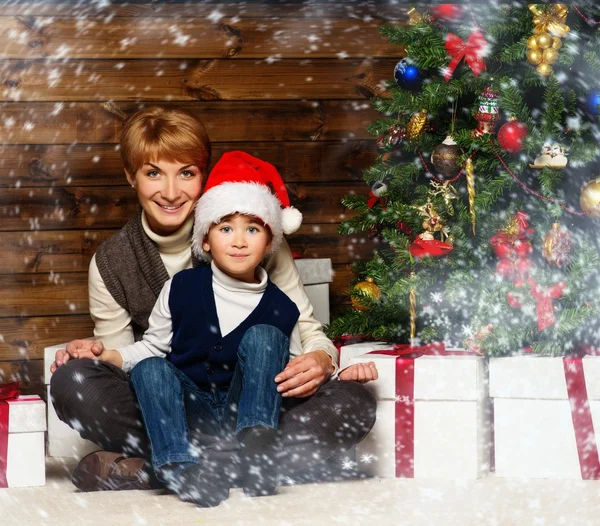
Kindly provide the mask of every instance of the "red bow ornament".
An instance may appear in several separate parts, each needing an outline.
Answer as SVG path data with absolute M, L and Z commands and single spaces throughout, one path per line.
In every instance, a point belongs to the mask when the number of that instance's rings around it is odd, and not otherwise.
M 384 211 L 386 208 L 387 203 L 387 199 L 382 197 L 377 196 L 371 191 L 368 198 L 367 205 L 368 203 L 368 209 L 372 209 L 378 202 Z
M 450 33 L 447 36 L 445 46 L 447 52 L 452 58 L 444 74 L 444 77 L 447 83 L 451 78 L 455 69 L 463 58 L 473 72 L 474 76 L 479 76 L 480 73 L 486 69 L 485 63 L 483 57 L 486 51 L 488 45 L 483 35 L 478 29 L 471 33 L 466 43 L 461 38 L 454 34 Z
M 557 299 L 562 297 L 566 284 L 564 280 L 547 289 L 542 288 L 531 278 L 526 282 L 529 284 L 533 298 L 536 302 L 536 312 L 538 324 L 538 330 L 541 331 L 555 323 L 555 318 L 553 308 L 552 299 Z M 507 301 L 512 308 L 519 308 L 522 306 L 519 296 L 509 292 L 507 296 Z

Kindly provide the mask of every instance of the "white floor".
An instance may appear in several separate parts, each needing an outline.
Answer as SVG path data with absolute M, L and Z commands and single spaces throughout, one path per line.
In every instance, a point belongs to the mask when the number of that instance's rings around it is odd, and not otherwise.
M 343 524 L 377 526 L 391 525 L 524 526 L 544 525 L 555 526 L 600 525 L 600 481 L 566 481 L 502 479 L 491 476 L 475 481 L 423 481 L 404 479 L 370 479 L 283 487 L 277 496 L 249 499 L 238 489 L 233 489 L 229 500 L 212 509 L 200 509 L 180 501 L 175 497 L 159 491 L 135 491 L 80 493 L 70 484 L 69 471 L 74 466 L 50 459 L 47 468 L 47 483 L 45 487 L 0 489 L 0 524 L 5 525 L 129 525 L 267 525 L 290 526 Z

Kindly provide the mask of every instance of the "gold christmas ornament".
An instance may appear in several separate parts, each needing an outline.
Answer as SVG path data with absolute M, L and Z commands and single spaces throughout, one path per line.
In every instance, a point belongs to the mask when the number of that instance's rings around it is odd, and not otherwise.
M 549 34 L 545 33 L 542 33 L 537 35 L 536 40 L 537 46 L 541 49 L 545 49 L 551 47 L 552 43 L 552 38 Z
M 428 121 L 428 113 L 426 109 L 421 109 L 420 111 L 413 114 L 408 122 L 406 130 L 409 140 L 412 140 L 416 138 L 423 132 Z
M 565 23 L 568 11 L 566 4 L 556 4 L 549 6 L 546 4 L 530 4 L 529 8 L 534 15 L 533 20 L 534 27 L 533 34 L 527 41 L 528 50 L 527 57 L 528 62 L 535 66 L 539 75 L 546 77 L 550 75 L 553 71 L 551 64 L 555 63 L 558 59 L 558 51 L 562 46 L 561 38 L 565 36 L 569 33 L 570 29 Z
M 558 58 L 558 52 L 559 51 L 554 48 L 551 47 L 546 49 L 543 51 L 543 61 L 548 64 L 552 64 L 555 63 Z
M 450 216 L 454 215 L 454 209 L 452 204 L 452 200 L 458 199 L 458 193 L 456 189 L 451 185 L 449 181 L 442 182 L 441 184 L 433 180 L 430 183 L 433 190 L 429 190 L 429 194 L 433 197 L 440 196 L 444 199 L 445 206 L 447 211 Z
M 543 59 L 543 55 L 541 51 L 537 49 L 529 49 L 527 52 L 527 59 L 529 63 L 536 66 L 541 63 Z
M 408 11 L 409 19 L 409 25 L 413 25 L 424 22 L 424 15 L 415 8 L 411 7 Z
M 544 62 L 543 62 L 538 65 L 536 69 L 539 74 L 544 77 L 545 77 L 549 76 L 552 72 L 553 70 L 552 66 Z
M 376 300 L 381 296 L 381 292 L 378 286 L 373 282 L 373 278 L 369 277 L 365 281 L 357 283 L 354 287 L 353 290 L 359 291 L 365 296 L 372 300 Z M 360 302 L 359 298 L 353 296 L 351 299 L 352 306 L 356 309 L 362 311 L 366 311 L 370 310 L 370 307 L 366 306 Z
M 571 29 L 565 24 L 568 12 L 568 8 L 566 4 L 554 4 L 551 8 L 546 4 L 530 4 L 529 7 L 533 14 L 534 33 L 542 34 L 547 33 L 560 38 L 565 37 Z
M 530 49 L 538 49 L 537 40 L 536 35 L 533 35 L 529 37 L 527 41 L 527 47 Z
M 544 238 L 542 246 L 542 253 L 547 262 L 554 266 L 560 267 L 568 265 L 572 248 L 571 237 L 570 233 L 558 223 L 554 223 L 551 230 L 547 232 Z
M 582 186 L 580 196 L 580 205 L 583 211 L 591 218 L 596 218 L 600 217 L 600 178 L 588 182 Z
M 469 205 L 469 209 L 471 218 L 473 234 L 475 234 L 476 230 L 476 214 L 474 206 L 475 198 L 475 179 L 472 159 L 470 157 L 466 162 L 465 169 L 467 184 L 467 188 Z

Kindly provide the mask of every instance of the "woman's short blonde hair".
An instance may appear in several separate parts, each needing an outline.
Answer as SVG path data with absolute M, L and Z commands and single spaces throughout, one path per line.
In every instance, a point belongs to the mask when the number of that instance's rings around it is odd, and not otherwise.
M 120 148 L 123 164 L 127 172 L 132 176 L 146 163 L 160 160 L 194 164 L 206 175 L 211 155 L 211 145 L 204 125 L 195 117 L 182 109 L 154 106 L 140 110 L 127 119 L 123 128 L 120 143 Z

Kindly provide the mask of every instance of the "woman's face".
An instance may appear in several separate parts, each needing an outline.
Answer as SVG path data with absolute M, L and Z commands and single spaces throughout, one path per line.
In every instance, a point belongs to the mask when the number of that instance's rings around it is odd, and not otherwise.
M 198 167 L 192 164 L 186 164 L 157 160 L 159 161 L 145 163 L 136 173 L 132 175 L 126 172 L 127 178 L 136 190 L 139 201 L 145 212 L 149 226 L 157 235 L 167 236 L 177 231 L 194 211 L 194 207 L 201 194 L 202 181 L 203 175 Z

